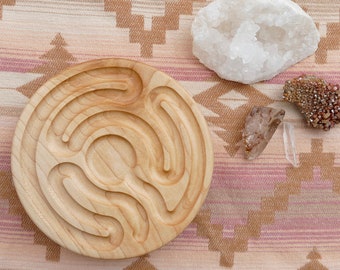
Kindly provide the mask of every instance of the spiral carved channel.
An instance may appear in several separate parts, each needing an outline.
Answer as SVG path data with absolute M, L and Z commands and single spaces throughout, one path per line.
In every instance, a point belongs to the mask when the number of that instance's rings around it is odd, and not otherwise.
M 213 157 L 209 133 L 204 120 L 190 96 L 171 78 L 153 68 L 141 63 L 120 59 L 105 59 L 92 61 L 72 67 L 49 81 L 37 91 L 25 109 L 18 123 L 13 143 L 12 168 L 15 187 L 26 210 L 38 227 L 57 243 L 80 254 L 101 258 L 126 258 L 144 254 L 162 246 L 177 236 L 191 221 L 197 213 L 207 193 L 211 180 Z

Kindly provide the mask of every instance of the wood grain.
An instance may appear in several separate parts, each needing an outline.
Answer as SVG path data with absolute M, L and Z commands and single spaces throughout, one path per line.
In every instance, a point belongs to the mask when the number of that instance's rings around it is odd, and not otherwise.
M 142 255 L 162 246 L 174 238 L 192 221 L 204 201 L 210 184 L 213 166 L 213 152 L 209 132 L 204 119 L 193 100 L 177 82 L 165 74 L 145 64 L 124 59 L 102 59 L 79 64 L 64 71 L 44 84 L 31 99 L 21 116 L 14 136 L 12 154 L 12 170 L 15 187 L 26 210 L 32 219 L 43 232 L 59 244 L 75 252 L 96 258 L 117 259 Z

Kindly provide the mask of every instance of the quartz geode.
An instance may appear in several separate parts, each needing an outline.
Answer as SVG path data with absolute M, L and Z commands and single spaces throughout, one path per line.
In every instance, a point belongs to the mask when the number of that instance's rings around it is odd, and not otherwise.
M 285 115 L 285 111 L 281 109 L 276 109 L 269 107 L 261 107 L 255 106 L 251 111 L 246 117 L 245 126 L 243 131 L 242 136 L 244 147 L 245 158 L 250 160 L 254 159 L 262 153 L 265 148 L 275 132 L 277 128 L 282 121 Z
M 221 77 L 225 79 L 245 83 L 253 83 L 264 80 L 270 79 L 287 68 L 314 53 L 317 49 L 320 37 L 312 18 L 308 15 L 296 4 L 289 0 L 215 0 L 198 12 L 192 24 L 193 48 L 194 55 L 207 67 L 213 70 Z
M 283 90 L 283 99 L 296 105 L 305 118 L 307 125 L 316 128 L 322 129 L 326 131 L 333 127 L 336 124 L 340 123 L 340 86 L 337 84 L 327 83 L 324 79 L 309 75 L 303 75 L 286 81 Z

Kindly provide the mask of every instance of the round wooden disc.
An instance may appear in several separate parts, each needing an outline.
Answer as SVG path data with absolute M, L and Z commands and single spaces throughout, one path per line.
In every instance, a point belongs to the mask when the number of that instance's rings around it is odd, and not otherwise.
M 208 128 L 194 101 L 177 82 L 165 74 L 145 64 L 123 59 L 103 59 L 83 63 L 72 67 L 46 82 L 34 95 L 22 113 L 15 132 L 12 153 L 12 169 L 15 187 L 22 203 L 31 218 L 43 232 L 60 245 L 81 254 L 98 258 L 118 259 L 142 255 L 162 246 L 177 236 L 195 217 L 206 196 L 210 184 L 213 165 L 213 152 Z

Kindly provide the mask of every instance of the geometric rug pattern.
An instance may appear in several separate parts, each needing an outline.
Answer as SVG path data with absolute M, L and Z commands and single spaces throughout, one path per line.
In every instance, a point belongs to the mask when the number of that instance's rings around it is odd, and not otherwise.
M 0 0 L 0 234 L 0 269 L 220 269 L 297 269 L 301 270 L 324 269 L 340 269 L 340 125 L 327 132 L 307 128 L 302 117 L 296 109 L 282 100 L 282 87 L 285 80 L 304 74 L 320 76 L 333 83 L 340 83 L 340 4 L 338 0 L 295 0 L 313 19 L 320 33 L 321 39 L 316 53 L 284 71 L 271 80 L 249 85 L 223 80 L 202 65 L 192 54 L 191 24 L 199 9 L 207 5 L 212 0 L 74 0 L 68 1 Z M 11 165 L 11 150 L 14 131 L 21 112 L 31 97 L 47 80 L 74 64 L 89 60 L 110 57 L 125 58 L 142 61 L 163 71 L 179 81 L 198 104 L 208 124 L 212 139 L 215 159 L 212 183 L 207 198 L 195 219 L 176 239 L 159 249 L 144 256 L 117 261 L 93 259 L 75 254 L 59 246 L 41 232 L 26 213 L 19 200 L 12 182 Z M 286 110 L 284 121 L 293 125 L 295 138 L 298 166 L 294 167 L 285 157 L 282 125 L 280 125 L 264 151 L 257 159 L 250 161 L 244 160 L 241 136 L 246 116 L 254 106 L 269 106 Z

